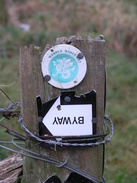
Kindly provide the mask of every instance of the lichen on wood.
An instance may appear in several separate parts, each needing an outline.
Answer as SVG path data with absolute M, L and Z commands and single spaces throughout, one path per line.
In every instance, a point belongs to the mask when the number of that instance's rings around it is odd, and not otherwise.
M 41 54 L 40 50 L 31 45 L 30 47 L 25 48 L 21 48 L 20 57 L 20 72 L 21 94 L 21 103 L 23 122 L 28 129 L 32 132 L 38 132 L 37 113 L 36 96 L 40 95 L 43 103 L 44 103 L 60 95 L 62 90 L 55 88 L 48 83 L 44 81 L 42 74 L 41 67 L 41 59 L 44 54 L 50 47 L 49 45 L 46 46 L 44 52 Z M 80 37 L 72 36 L 69 38 L 58 38 L 55 44 L 70 44 L 78 48 L 84 55 L 86 59 L 88 67 L 86 75 L 82 82 L 77 86 L 72 89 L 76 91 L 76 95 L 80 95 L 88 92 L 92 90 L 96 90 L 97 96 L 97 120 L 98 118 L 97 127 L 97 133 L 99 134 L 103 133 L 104 106 L 105 77 L 105 41 L 100 38 L 92 39 L 88 37 L 84 39 Z M 34 141 L 31 146 L 27 146 L 27 148 L 58 160 L 62 162 L 66 159 L 66 154 L 68 157 L 68 164 L 86 173 L 99 179 L 103 178 L 102 177 L 103 155 L 103 145 L 94 148 L 88 147 L 78 148 L 58 148 L 55 150 L 50 148 L 42 148 L 37 142 L 35 145 Z M 56 175 L 64 182 L 71 172 L 63 167 L 59 168 L 55 165 L 25 157 L 24 160 L 24 182 L 28 183 L 33 182 L 42 182 L 52 175 Z

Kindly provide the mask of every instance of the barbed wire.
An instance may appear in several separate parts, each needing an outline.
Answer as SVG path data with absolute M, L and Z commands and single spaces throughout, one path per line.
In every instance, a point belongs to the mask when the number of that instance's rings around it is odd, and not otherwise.
M 12 109 L 10 110 L 14 109 L 14 110 L 19 107 L 20 109 L 21 107 L 21 103 L 19 102 L 13 102 L 9 96 L 4 92 L 5 91 L 0 88 L 0 90 L 8 99 L 11 103 L 8 107 L 9 108 L 0 108 L 0 113 L 3 109 L 8 110 L 9 110 Z
M 45 140 L 42 139 L 31 132 L 27 128 L 23 123 L 21 115 L 20 116 L 18 112 L 19 118 L 18 122 L 19 122 L 22 129 L 22 130 L 26 132 L 26 134 L 30 137 L 28 138 L 34 139 L 38 142 L 43 143 L 50 145 L 54 145 L 54 146 L 56 150 L 56 146 L 71 146 L 76 147 L 74 146 L 78 147 L 77 146 L 81 147 L 88 146 L 96 146 L 110 142 L 111 142 L 111 140 L 113 136 L 113 123 L 109 116 L 105 115 L 104 118 L 104 125 L 106 130 L 110 131 L 110 136 L 107 138 L 105 138 L 101 141 L 92 142 L 88 143 L 76 143 L 66 142 L 62 142 L 58 140 L 56 139 L 58 138 L 55 138 L 56 140 L 49 139 Z M 8 114 L 9 115 L 11 116 L 9 117 L 15 117 L 9 114 L 9 113 L 15 112 L 16 113 L 16 111 L 15 111 L 17 107 L 20 107 L 21 109 L 21 103 L 19 102 L 15 102 L 17 103 L 12 103 L 6 108 L 0 108 L 0 113 L 1 111 L 3 115 L 4 112 L 8 112 Z M 109 129 L 109 125 L 111 126 L 111 130 Z M 92 138 L 92 140 L 97 140 L 93 138 Z M 18 114 L 14 115 L 16 116 Z M 107 123 L 108 121 L 109 123 L 109 124 Z
M 21 150 L 22 151 L 15 150 L 13 149 L 0 144 L 0 147 L 9 151 L 11 151 L 15 153 L 19 154 L 23 156 L 35 159 L 46 162 L 54 164 L 59 168 L 64 167 L 69 170 L 78 174 L 90 180 L 94 183 L 102 183 L 105 181 L 101 180 L 100 180 L 90 175 L 89 175 L 82 171 L 77 169 L 74 167 L 70 165 L 68 165 L 68 157 L 65 158 L 67 159 L 63 162 L 60 161 L 49 157 L 32 151 L 22 147 L 17 144 L 20 144 L 14 141 L 18 139 L 12 139 L 11 143 Z
M 54 145 L 56 151 L 56 146 L 69 146 L 76 147 L 80 146 L 78 147 L 91 146 L 96 146 L 101 145 L 106 143 L 111 142 L 111 140 L 113 136 L 113 123 L 111 119 L 106 114 L 104 117 L 104 123 L 106 128 L 108 128 L 109 124 L 108 126 L 107 121 L 109 121 L 111 128 L 110 137 L 107 138 L 103 140 L 98 142 L 97 140 L 97 142 L 85 143 L 67 143 L 56 140 L 44 140 L 35 135 L 27 129 L 23 123 L 22 118 L 22 117 L 19 118 L 19 122 L 21 126 L 21 127 L 29 136 L 30 137 L 41 143 L 44 143 L 50 145 Z M 94 139 L 95 138 L 91 139 L 94 140 Z
M 104 127 L 107 132 L 106 135 L 102 134 L 101 133 L 100 138 L 104 139 L 102 141 L 98 141 L 98 139 L 92 135 L 91 142 L 86 143 L 82 143 L 74 142 L 76 143 L 68 142 L 64 142 L 60 141 L 55 138 L 54 139 L 56 140 L 50 139 L 44 140 L 34 134 L 28 130 L 26 126 L 24 124 L 21 115 L 19 115 L 19 119 L 18 122 L 19 122 L 22 129 L 22 130 L 26 132 L 26 136 L 22 136 L 22 135 L 6 127 L 0 123 L 0 125 L 7 129 L 6 133 L 7 132 L 11 135 L 17 138 L 18 139 L 12 139 L 12 141 L 0 141 L 0 147 L 18 154 L 43 161 L 54 164 L 58 167 L 64 167 L 90 180 L 95 183 L 103 183 L 105 182 L 103 176 L 101 181 L 87 174 L 82 171 L 77 169 L 72 166 L 68 165 L 68 157 L 65 158 L 67 159 L 63 162 L 60 161 L 44 155 L 34 152 L 23 147 L 20 146 L 23 145 L 24 145 L 27 138 L 28 139 L 34 141 L 38 143 L 38 145 L 43 144 L 43 143 L 50 146 L 54 146 L 54 150 L 56 151 L 56 146 L 67 147 L 93 147 L 106 144 L 106 143 L 111 142 L 111 140 L 113 136 L 113 131 L 114 131 L 113 127 L 113 123 L 110 117 L 106 115 L 104 117 Z M 11 101 L 11 104 L 6 108 L 0 108 L 0 112 L 3 114 L 4 111 L 9 112 L 9 111 L 16 112 L 17 107 L 21 108 L 21 104 L 20 102 L 16 102 L 12 103 Z M 16 150 L 3 145 L 4 144 L 12 144 L 17 148 L 20 150 Z M 23 142 L 15 142 L 16 140 L 21 141 L 25 141 Z M 108 135 L 109 133 L 109 137 L 105 138 L 104 137 Z M 110 125 L 110 129 L 109 127 Z
M 13 102 L 13 100 L 11 100 L 11 98 L 4 92 L 5 91 L 0 88 L 0 90 L 8 99 L 11 103 L 10 104 L 7 108 L 0 108 L 0 114 L 1 112 L 3 116 L 4 117 L 0 119 L 0 122 L 4 120 L 5 118 L 10 119 L 10 117 L 19 117 L 20 113 L 20 110 L 17 110 L 18 108 L 21 109 L 21 103 L 19 102 Z
M 12 103 L 6 108 L 0 108 L 0 112 L 1 112 L 8 111 L 6 112 L 11 111 L 15 111 L 18 107 L 21 108 L 21 103 L 19 102 L 14 102 L 16 103 Z

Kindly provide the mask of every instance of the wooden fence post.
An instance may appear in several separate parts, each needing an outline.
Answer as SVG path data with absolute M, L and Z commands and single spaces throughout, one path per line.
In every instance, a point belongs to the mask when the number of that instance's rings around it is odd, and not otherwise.
M 62 90 L 56 88 L 45 82 L 42 75 L 41 66 L 41 61 L 43 54 L 50 48 L 47 46 L 42 54 L 40 48 L 32 45 L 31 45 L 28 47 L 22 47 L 20 50 L 20 77 L 21 99 L 21 106 L 23 121 L 24 125 L 33 133 L 38 132 L 38 124 L 37 120 L 38 116 L 36 100 L 36 96 L 40 95 L 43 103 L 44 103 L 53 99 L 56 97 L 60 96 Z M 105 41 L 100 38 L 92 39 L 88 37 L 84 39 L 78 37 L 72 36 L 69 38 L 58 38 L 55 45 L 62 44 L 71 44 L 80 50 L 84 55 L 86 59 L 87 63 L 87 72 L 85 77 L 81 83 L 77 86 L 71 89 L 78 95 L 84 94 L 92 90 L 96 90 L 96 98 L 97 126 L 97 134 L 103 134 L 104 104 L 105 77 Z M 102 178 L 103 154 L 103 146 L 90 147 L 60 148 L 57 147 L 56 151 L 50 147 L 42 148 L 37 142 L 33 142 L 28 140 L 26 143 L 27 148 L 34 151 L 50 157 L 64 163 L 67 155 L 68 159 L 67 164 L 89 175 L 101 180 Z M 53 164 L 44 162 L 39 160 L 32 159 L 24 156 L 23 175 L 23 182 L 28 183 L 32 182 L 43 183 L 47 179 L 53 175 L 57 175 L 60 179 L 62 183 L 66 181 L 72 171 L 62 166 L 60 168 Z

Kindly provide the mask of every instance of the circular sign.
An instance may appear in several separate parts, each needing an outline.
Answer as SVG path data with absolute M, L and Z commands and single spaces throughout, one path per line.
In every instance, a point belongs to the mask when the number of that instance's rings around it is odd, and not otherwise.
M 86 59 L 81 51 L 72 45 L 62 44 L 53 47 L 46 52 L 43 58 L 42 63 L 42 72 L 45 79 L 49 83 L 53 86 L 62 89 L 68 89 L 73 87 L 77 85 L 82 81 L 85 76 L 87 69 Z

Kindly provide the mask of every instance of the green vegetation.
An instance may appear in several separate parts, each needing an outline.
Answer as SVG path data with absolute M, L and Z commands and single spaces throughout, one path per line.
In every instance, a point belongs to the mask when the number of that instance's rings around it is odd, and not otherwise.
M 93 37 L 103 34 L 106 41 L 106 57 L 107 79 L 107 103 L 106 114 L 110 115 L 114 123 L 114 135 L 112 141 L 112 145 L 107 143 L 106 148 L 105 173 L 106 182 L 113 183 L 137 183 L 137 157 L 136 159 L 137 149 L 136 137 L 137 129 L 137 114 L 136 110 L 137 102 L 137 64 L 136 60 L 137 52 L 137 36 L 136 32 L 137 28 L 137 4 L 135 0 L 130 1 L 126 0 L 116 1 L 111 0 L 107 1 L 98 0 L 94 1 L 86 0 L 88 1 L 76 0 L 72 1 L 56 0 L 57 1 L 42 0 L 34 1 L 30 0 L 22 3 L 15 2 L 7 8 L 13 8 L 13 4 L 17 9 L 14 12 L 17 20 L 15 25 L 11 15 L 9 23 L 6 27 L 0 25 L 0 88 L 2 88 L 14 102 L 20 101 L 19 70 L 18 71 L 19 57 L 19 47 L 22 45 L 26 45 L 33 44 L 41 46 L 43 49 L 46 44 L 54 44 L 56 38 L 62 36 L 78 35 L 83 36 L 89 35 Z M 21 132 L 17 119 L 16 118 L 11 120 L 4 119 L 2 123 Z M 2 92 L 0 92 L 0 107 L 6 107 L 11 103 Z M 12 137 L 6 133 L 4 129 L 0 127 L 0 140 L 8 140 Z M 30 25 L 30 30 L 26 32 L 19 28 L 19 23 L 21 23 L 24 22 Z M 0 159 L 3 159 L 10 154 L 6 151 L 0 148 Z M 0 114 L 0 120 L 2 117 Z
M 106 56 L 107 80 L 107 105 L 106 114 L 110 115 L 114 123 L 114 135 L 112 141 L 112 145 L 107 143 L 106 149 L 105 175 L 107 182 L 113 183 L 117 182 L 124 183 L 136 183 L 137 177 L 137 173 L 136 166 L 137 162 L 136 155 L 137 150 L 136 141 L 136 137 L 137 125 L 136 127 L 137 117 L 136 109 L 137 103 L 136 99 L 137 83 L 137 76 L 136 74 L 137 64 L 134 59 L 131 60 L 123 55 L 115 52 L 109 52 Z M 0 83 L 1 87 L 10 97 L 14 102 L 19 101 L 19 95 L 20 91 L 19 86 L 19 77 L 18 66 L 19 58 L 15 57 L 11 59 L 2 59 L 0 67 Z M 13 129 L 21 130 L 16 119 L 12 120 L 3 120 L 3 124 L 7 125 Z M 7 107 L 10 103 L 6 97 L 0 92 L 1 107 Z M 7 140 L 11 138 L 9 135 L 4 132 L 4 129 L 0 128 L 0 140 Z M 2 149 L 0 152 L 0 160 L 8 156 L 8 152 Z M 11 86 L 6 87 L 11 84 Z
M 124 183 L 131 183 L 129 182 L 135 183 L 137 179 L 137 173 L 136 166 L 137 162 L 136 155 L 137 151 L 136 140 L 137 125 L 136 127 L 137 119 L 136 107 L 137 105 L 136 95 L 137 87 L 137 77 L 136 72 L 137 66 L 136 59 L 131 60 L 125 56 L 117 53 L 112 52 L 107 54 L 106 60 L 107 74 L 107 108 L 106 113 L 110 115 L 114 123 L 114 135 L 112 141 L 112 145 L 108 144 L 106 145 L 106 149 L 105 176 L 109 183 L 113 183 L 117 182 Z

